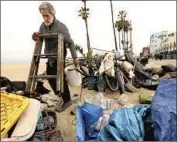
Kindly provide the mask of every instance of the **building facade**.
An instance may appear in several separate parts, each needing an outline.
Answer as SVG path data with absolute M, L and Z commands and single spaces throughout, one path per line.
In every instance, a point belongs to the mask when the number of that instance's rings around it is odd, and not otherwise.
M 160 48 L 158 48 L 156 52 L 159 53 L 163 54 L 164 58 L 169 59 L 176 59 L 176 52 L 177 54 L 176 49 L 177 51 L 176 42 L 176 32 L 172 32 L 174 33 L 170 33 L 169 32 L 168 37 L 165 41 L 162 42 Z
M 156 33 L 151 35 L 150 40 L 150 51 L 152 55 L 155 55 L 157 50 L 161 47 L 161 43 L 167 40 L 168 38 L 168 31 L 161 31 L 163 32 Z

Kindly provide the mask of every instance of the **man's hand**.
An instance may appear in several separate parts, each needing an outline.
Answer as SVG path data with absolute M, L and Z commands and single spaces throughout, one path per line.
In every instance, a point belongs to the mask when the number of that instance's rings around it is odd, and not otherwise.
M 32 39 L 35 41 L 40 39 L 40 35 L 39 32 L 34 32 L 32 36 Z
M 77 58 L 73 58 L 73 62 L 77 67 L 78 63 L 79 63 Z

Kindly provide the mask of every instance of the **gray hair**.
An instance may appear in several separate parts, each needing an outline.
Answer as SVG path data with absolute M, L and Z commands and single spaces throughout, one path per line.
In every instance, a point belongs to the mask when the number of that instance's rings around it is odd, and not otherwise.
M 45 9 L 49 11 L 49 12 L 55 16 L 56 12 L 53 6 L 53 5 L 48 2 L 43 2 L 39 7 L 39 11 L 41 11 L 41 9 Z

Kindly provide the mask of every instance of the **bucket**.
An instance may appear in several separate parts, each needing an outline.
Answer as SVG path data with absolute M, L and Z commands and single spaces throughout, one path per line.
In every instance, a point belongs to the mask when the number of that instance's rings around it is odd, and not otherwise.
M 75 70 L 75 66 L 73 65 L 69 65 L 71 66 L 67 66 L 64 71 L 66 76 L 67 81 L 69 86 L 73 87 L 80 86 L 82 82 L 82 78 L 80 73 L 79 72 Z

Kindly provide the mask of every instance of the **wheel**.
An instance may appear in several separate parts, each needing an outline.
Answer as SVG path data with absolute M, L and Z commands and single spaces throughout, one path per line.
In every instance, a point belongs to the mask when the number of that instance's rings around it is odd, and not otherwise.
M 117 79 L 115 75 L 115 77 L 111 77 L 106 74 L 104 76 L 106 83 L 111 91 L 115 92 L 116 91 L 119 89 L 119 84 Z
M 119 84 L 119 89 L 121 94 L 123 94 L 125 91 L 124 83 L 124 79 L 122 73 L 123 72 L 117 71 L 116 72 L 116 77 Z

